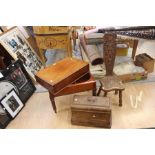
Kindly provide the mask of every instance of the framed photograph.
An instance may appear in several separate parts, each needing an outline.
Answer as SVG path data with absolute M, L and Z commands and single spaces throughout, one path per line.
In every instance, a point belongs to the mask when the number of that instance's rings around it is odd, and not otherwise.
M 34 74 L 39 71 L 39 70 L 43 68 L 43 65 L 40 59 L 26 39 L 20 30 L 16 27 L 14 27 L 0 35 L 0 43 L 8 52 L 13 58 L 15 60 L 20 59 L 22 62 L 26 70 L 32 79 L 35 81 L 35 77 Z
M 0 103 L 0 128 L 3 129 L 7 126 L 12 119 L 10 115 L 6 112 L 5 107 L 4 109 Z
M 16 93 L 14 89 L 12 90 L 10 90 L 12 91 L 8 93 L 1 101 L 1 103 L 3 106 L 5 108 L 12 118 L 14 118 L 19 112 L 23 107 L 24 105 Z
M 19 96 L 22 102 L 25 103 L 26 103 L 26 102 L 34 92 L 36 89 L 24 67 L 21 61 L 22 60 L 18 60 L 16 61 L 9 66 L 4 70 L 1 71 L 2 76 L 3 74 L 3 79 L 0 83 L 1 83 L 2 81 L 4 86 L 4 84 L 8 85 L 12 84 L 12 88 L 14 85 L 14 88 L 16 92 Z M 0 90 L 0 92 L 2 91 L 4 90 Z M 4 83 L 4 82 L 8 82 L 6 83 Z

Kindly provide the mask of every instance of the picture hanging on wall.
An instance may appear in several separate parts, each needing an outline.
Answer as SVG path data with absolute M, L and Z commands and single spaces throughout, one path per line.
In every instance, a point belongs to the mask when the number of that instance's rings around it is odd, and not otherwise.
M 35 80 L 35 73 L 39 71 L 39 70 L 43 68 L 43 65 L 40 59 L 26 39 L 22 33 L 17 27 L 14 27 L 0 35 L 0 43 L 8 52 L 13 58 L 15 60 L 20 59 L 22 62 L 26 70 L 33 80 Z

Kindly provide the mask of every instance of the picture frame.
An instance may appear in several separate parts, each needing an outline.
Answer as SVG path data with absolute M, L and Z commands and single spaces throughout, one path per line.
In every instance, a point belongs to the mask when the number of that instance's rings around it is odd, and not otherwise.
M 6 128 L 6 127 L 10 122 L 12 119 L 11 117 L 2 106 L 0 103 L 0 129 L 2 129 Z
M 24 105 L 18 96 L 14 89 L 12 89 L 1 101 L 1 103 L 6 110 L 13 119 L 20 111 L 23 107 Z
M 14 27 L 1 34 L 0 35 L 0 43 L 13 58 L 15 60 L 21 59 L 20 60 L 22 61 L 23 65 L 30 76 L 35 82 L 35 73 L 39 71 L 40 69 L 44 68 L 41 60 L 29 43 L 25 37 L 22 33 L 17 27 Z
M 24 105 L 26 102 L 32 95 L 36 89 L 30 77 L 29 78 L 29 74 L 26 71 L 21 61 L 22 60 L 18 60 L 16 61 L 10 65 L 5 69 L 1 71 L 1 73 L 3 76 L 3 80 L 0 80 L 4 82 L 3 83 L 6 81 L 7 82 L 12 83 L 13 86 L 14 84 L 14 88 L 16 92 L 20 98 Z M 2 91 L 1 89 L 0 92 Z

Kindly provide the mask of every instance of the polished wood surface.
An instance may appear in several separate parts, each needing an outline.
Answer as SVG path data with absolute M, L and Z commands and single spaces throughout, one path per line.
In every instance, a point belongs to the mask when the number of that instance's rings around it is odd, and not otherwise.
M 59 91 L 65 87 L 66 86 L 72 83 L 78 79 L 82 76 L 89 71 L 89 64 L 86 62 L 73 58 L 66 58 L 54 64 L 49 66 L 44 69 L 43 69 L 37 73 L 35 77 L 36 77 L 37 82 L 38 82 L 46 88 L 50 90 L 51 92 L 55 93 Z
M 33 28 L 35 35 L 36 40 L 39 50 L 39 55 L 45 66 L 46 59 L 44 54 L 47 49 L 66 49 L 69 57 L 73 56 L 72 55 L 71 35 L 71 28 L 66 26 L 34 26 Z

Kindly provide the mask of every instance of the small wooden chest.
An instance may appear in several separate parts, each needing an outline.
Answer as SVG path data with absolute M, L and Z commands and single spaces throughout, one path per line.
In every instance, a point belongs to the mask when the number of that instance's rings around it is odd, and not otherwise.
M 49 66 L 44 69 L 39 71 L 35 76 L 36 77 L 36 81 L 46 88 L 47 89 L 48 89 L 50 93 L 54 94 L 60 91 L 66 87 L 68 85 L 76 81 L 84 75 L 89 72 L 89 65 L 88 63 L 74 58 L 69 58 L 69 57 L 64 59 L 60 61 L 59 61 L 55 64 Z
M 143 54 L 140 54 L 136 56 L 135 65 L 142 67 L 149 73 L 153 72 L 154 70 L 154 62 L 155 60 L 147 54 L 145 53 L 141 53 Z
M 112 113 L 111 110 L 111 106 L 110 99 L 107 97 L 101 97 L 82 95 L 75 95 L 73 99 L 73 102 L 71 106 L 71 111 L 72 115 L 71 118 L 71 122 L 73 125 L 77 125 L 90 126 L 96 127 L 111 128 L 111 117 Z

